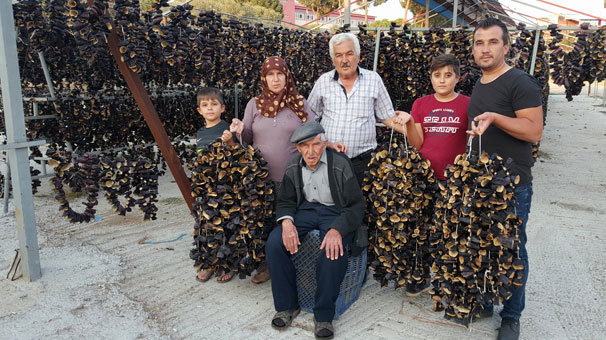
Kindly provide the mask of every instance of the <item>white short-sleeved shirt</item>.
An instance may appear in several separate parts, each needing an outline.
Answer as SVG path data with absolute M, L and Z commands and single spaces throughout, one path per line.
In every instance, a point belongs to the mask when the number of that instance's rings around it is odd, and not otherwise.
M 394 116 L 394 109 L 388 93 L 379 75 L 375 72 L 358 67 L 358 76 L 350 93 L 348 95 L 335 69 L 326 73 L 318 78 L 307 100 L 309 106 L 315 114 L 316 120 L 320 122 L 326 132 L 327 139 L 331 142 L 343 142 L 347 147 L 347 155 L 352 158 L 377 147 L 376 136 L 376 120 L 382 121 Z

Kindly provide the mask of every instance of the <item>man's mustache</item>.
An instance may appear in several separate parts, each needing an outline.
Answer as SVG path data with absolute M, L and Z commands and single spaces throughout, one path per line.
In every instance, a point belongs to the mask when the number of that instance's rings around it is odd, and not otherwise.
M 341 67 L 348 67 L 352 65 L 348 62 L 344 63 L 341 63 Z

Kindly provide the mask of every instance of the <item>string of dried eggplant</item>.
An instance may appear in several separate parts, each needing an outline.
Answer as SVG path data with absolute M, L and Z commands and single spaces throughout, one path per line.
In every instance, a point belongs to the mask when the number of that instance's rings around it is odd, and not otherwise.
M 430 243 L 432 207 L 432 201 L 435 188 L 435 179 L 429 161 L 423 159 L 413 147 L 409 149 L 404 136 L 393 136 L 393 131 L 388 140 L 380 143 L 369 164 L 369 177 L 365 178 L 364 191 L 367 203 L 366 217 L 369 227 L 369 259 L 370 267 L 374 272 L 374 277 L 383 287 L 394 281 L 395 288 L 421 284 L 429 281 L 431 264 L 433 260 L 429 250 Z M 383 133 L 378 139 L 386 139 Z
M 497 154 L 490 156 L 485 153 L 479 156 L 475 154 L 462 154 L 457 156 L 453 164 L 446 169 L 447 179 L 445 183 L 439 183 L 440 195 L 435 204 L 434 224 L 440 230 L 442 238 L 432 240 L 434 262 L 431 269 L 434 274 L 432 282 L 433 288 L 430 293 L 434 302 L 434 311 L 445 310 L 445 317 L 467 325 L 481 310 L 486 303 L 501 302 L 509 298 L 511 294 L 509 290 L 512 285 L 521 286 L 523 265 L 518 255 L 519 244 L 518 227 L 522 220 L 515 215 L 515 204 L 514 189 L 520 177 L 510 174 L 511 159 L 504 161 Z
M 195 216 L 193 249 L 189 253 L 196 269 L 212 269 L 238 273 L 241 278 L 251 274 L 264 257 L 264 245 L 271 228 L 275 225 L 273 207 L 274 194 L 273 182 L 269 179 L 267 165 L 259 153 L 250 146 L 246 147 L 238 145 L 234 147 L 227 146 L 218 141 L 202 148 L 195 160 L 189 165 L 192 172 L 192 188 L 195 199 L 193 215 Z

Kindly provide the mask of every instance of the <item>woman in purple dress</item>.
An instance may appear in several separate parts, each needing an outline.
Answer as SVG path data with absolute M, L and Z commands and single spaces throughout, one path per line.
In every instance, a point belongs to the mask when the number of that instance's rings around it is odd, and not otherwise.
M 275 192 L 277 196 L 288 161 L 294 157 L 298 152 L 289 139 L 296 128 L 309 119 L 314 120 L 313 112 L 309 108 L 304 97 L 297 92 L 294 79 L 284 60 L 277 56 L 271 56 L 264 61 L 261 72 L 261 82 L 262 93 L 249 101 L 246 107 L 243 120 L 233 119 L 230 129 L 232 133 L 240 134 L 243 141 L 258 149 L 268 164 L 270 178 L 275 184 Z M 266 264 L 264 262 L 258 269 L 256 275 L 251 279 L 255 283 L 261 283 L 270 279 Z

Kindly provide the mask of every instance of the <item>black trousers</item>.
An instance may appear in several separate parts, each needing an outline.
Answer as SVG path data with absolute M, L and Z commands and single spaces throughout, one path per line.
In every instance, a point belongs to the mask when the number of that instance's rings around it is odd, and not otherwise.
M 358 180 L 358 184 L 362 187 L 364 178 L 366 177 L 369 169 L 368 164 L 371 159 L 373 150 L 371 149 L 351 159 L 354 168 L 355 174 Z

